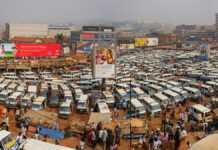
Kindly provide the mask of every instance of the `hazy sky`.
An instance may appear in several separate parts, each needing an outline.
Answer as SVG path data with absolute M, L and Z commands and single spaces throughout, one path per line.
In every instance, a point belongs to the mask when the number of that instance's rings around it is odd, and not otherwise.
M 148 22 L 155 22 L 175 24 L 180 24 L 184 23 L 189 24 L 213 24 L 215 20 L 215 12 L 218 12 L 218 0 L 0 0 L 0 23 L 10 22 L 37 23 L 70 23 L 68 22 L 77 23 L 87 23 L 94 20 L 114 21 L 133 20 L 144 20 Z

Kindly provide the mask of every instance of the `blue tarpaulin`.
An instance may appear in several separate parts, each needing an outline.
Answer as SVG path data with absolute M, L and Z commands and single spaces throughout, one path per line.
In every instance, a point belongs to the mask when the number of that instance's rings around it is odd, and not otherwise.
M 40 127 L 39 133 L 40 135 L 47 136 L 54 139 L 63 139 L 64 137 L 64 132 L 58 130 L 52 129 L 47 128 L 42 126 L 38 126 L 39 129 Z

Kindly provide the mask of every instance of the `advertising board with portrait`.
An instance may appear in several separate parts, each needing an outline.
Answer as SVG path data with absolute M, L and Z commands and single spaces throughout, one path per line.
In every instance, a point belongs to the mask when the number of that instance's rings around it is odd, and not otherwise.
M 116 56 L 115 52 L 115 48 L 112 46 L 108 46 L 110 47 L 96 47 L 95 49 L 95 53 L 94 70 L 94 77 L 97 78 L 114 78 L 115 76 L 115 56 Z

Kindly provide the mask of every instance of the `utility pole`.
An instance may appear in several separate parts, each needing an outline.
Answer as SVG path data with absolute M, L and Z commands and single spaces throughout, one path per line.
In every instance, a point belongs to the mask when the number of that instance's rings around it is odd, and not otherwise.
M 132 92 L 131 79 L 130 77 L 129 89 L 130 87 L 130 113 L 132 113 L 132 105 L 131 104 L 132 96 L 131 92 L 132 94 L 131 90 Z M 132 146 L 132 128 L 131 121 L 132 119 L 130 115 L 130 149 Z

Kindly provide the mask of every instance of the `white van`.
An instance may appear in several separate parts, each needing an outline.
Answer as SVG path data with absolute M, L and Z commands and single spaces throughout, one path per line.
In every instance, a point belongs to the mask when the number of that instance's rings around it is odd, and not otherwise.
M 129 106 L 133 108 L 134 109 L 130 111 L 135 111 L 133 112 L 137 114 L 137 116 L 140 116 L 146 114 L 145 106 L 138 100 L 138 99 L 135 98 L 131 99 L 130 104 L 132 106 Z
M 74 150 L 76 149 L 66 147 L 64 146 L 57 145 L 45 142 L 39 140 L 31 139 L 27 139 L 20 147 L 20 149 L 25 150 Z
M 7 107 L 12 108 L 16 108 L 19 103 L 20 103 L 21 97 L 23 94 L 24 93 L 18 92 L 14 92 L 13 94 L 9 96 L 6 102 Z
M 42 96 L 38 96 L 40 97 L 36 97 L 33 101 L 32 106 L 32 110 L 38 111 L 44 109 L 46 106 L 46 98 Z
M 11 90 L 4 90 L 0 92 L 0 103 L 5 104 L 8 99 L 8 97 L 14 92 Z
M 63 118 L 68 118 L 72 112 L 72 101 L 68 100 L 64 102 L 60 105 L 59 110 L 59 116 Z
M 193 81 L 185 78 L 182 78 L 177 81 L 182 84 L 183 88 L 185 86 L 187 86 Z
M 170 89 L 174 87 L 172 85 L 165 82 L 161 82 L 157 84 L 162 87 L 164 89 Z
M 142 98 L 147 95 L 141 88 L 137 87 L 136 88 L 132 88 L 132 93 L 133 97 L 136 97 L 138 99 Z
M 62 79 L 66 81 L 69 81 L 78 80 L 80 76 L 79 74 L 62 74 Z
M 208 108 L 200 104 L 194 104 L 196 105 L 192 105 L 189 110 L 191 115 L 193 118 L 193 119 L 198 121 L 199 122 L 211 122 L 212 120 L 211 110 Z
M 29 85 L 28 88 L 28 93 L 29 93 L 35 96 L 36 98 L 38 90 L 38 89 L 36 85 Z
M 174 81 L 168 81 L 168 84 L 172 85 L 174 87 L 181 87 L 181 83 Z
M 71 82 L 70 87 L 72 91 L 72 94 L 75 89 L 79 89 L 80 88 L 77 84 L 73 83 L 72 84 Z
M 76 84 L 79 85 L 82 90 L 88 90 L 92 89 L 93 85 L 91 81 L 92 80 L 79 80 L 81 81 L 77 81 Z
M 110 110 L 107 104 L 107 103 L 104 102 L 106 101 L 98 101 L 97 104 L 97 108 L 100 113 L 105 114 L 111 114 Z
M 215 91 L 217 91 L 218 89 L 218 83 L 213 81 L 207 81 L 206 84 L 207 85 L 211 86 L 214 90 Z
M 88 95 L 80 95 L 80 97 L 77 101 L 77 106 L 76 107 L 77 111 L 82 112 L 88 112 L 89 105 L 88 102 Z
M 167 98 L 168 96 L 171 101 L 171 102 L 175 103 L 178 103 L 182 101 L 182 100 L 181 96 L 177 93 L 176 93 L 171 90 L 166 90 L 162 92 L 164 93 L 163 94 L 167 96 Z
M 201 91 L 204 95 L 209 96 L 213 96 L 214 92 L 215 92 L 213 88 L 211 88 L 213 87 L 205 84 L 202 84 L 201 87 Z
M 106 102 L 109 106 L 113 106 L 115 102 L 115 99 L 111 91 L 103 91 L 103 97 L 106 101 Z
M 192 86 L 192 87 L 200 89 L 201 93 L 204 95 L 208 96 L 212 96 L 213 92 L 214 94 L 214 89 L 212 88 L 213 87 L 205 84 L 199 83 L 194 82 L 196 83 L 191 83 L 190 86 Z
M 186 90 L 189 94 L 191 98 L 196 99 L 202 98 L 200 97 L 202 96 L 200 91 L 201 90 L 199 90 L 195 88 L 189 87 L 185 87 L 182 89 Z
M 27 88 L 25 84 L 21 84 L 17 87 L 16 91 L 18 92 L 22 92 L 24 94 L 26 92 Z
M 160 105 L 161 106 L 165 108 L 167 108 L 168 104 L 169 106 L 170 100 L 166 95 L 165 95 L 160 92 L 155 94 L 152 96 L 153 99 L 157 101 Z
M 116 88 L 115 91 L 115 98 L 117 102 L 119 108 L 120 107 L 127 108 L 128 103 L 130 98 L 129 94 L 123 89 L 121 88 Z
M 31 107 L 34 97 L 34 95 L 30 94 L 25 94 L 27 95 L 23 95 L 25 96 L 21 98 L 21 104 L 20 102 L 21 107 L 29 107 L 27 108 Z
M 42 78 L 43 79 L 52 77 L 52 73 L 47 71 L 44 71 L 39 73 L 41 79 Z
M 7 89 L 15 91 L 18 85 L 17 83 L 12 83 L 8 85 Z
M 4 77 L 0 77 L 0 83 L 3 83 L 5 79 Z
M 48 84 L 46 83 L 41 83 L 40 92 L 40 96 L 42 96 L 47 97 L 48 95 L 47 96 L 48 92 Z
M 72 92 L 69 90 L 64 90 L 64 98 L 65 100 L 70 99 L 73 101 L 73 99 Z
M 33 80 L 38 80 L 39 78 L 36 73 L 35 73 L 31 71 L 24 71 L 26 72 L 21 72 L 20 75 L 21 78 L 26 80 L 35 81 Z
M 4 79 L 17 80 L 18 80 L 18 77 L 15 72 L 5 72 L 1 75 L 4 75 L 2 76 L 6 78 Z
M 172 91 L 177 93 L 181 95 L 183 101 L 187 99 L 189 97 L 189 93 L 186 91 L 180 88 L 176 87 L 175 87 L 171 89 Z
M 80 97 L 83 95 L 83 91 L 80 89 L 75 89 L 73 94 L 74 98 L 74 100 L 76 103 L 79 99 L 80 101 Z
M 156 102 L 153 98 L 149 97 L 143 97 L 145 98 L 141 99 L 141 102 L 144 104 L 146 111 L 152 115 L 155 115 L 160 113 L 161 112 L 161 108 L 159 103 Z
M 4 82 L 0 84 L 0 91 L 4 90 L 5 89 L 6 89 L 9 83 L 4 83 Z
M 162 90 L 164 89 L 160 86 L 154 84 L 150 84 L 146 86 L 148 87 L 145 89 L 150 96 L 154 95 L 156 93 L 164 91 Z

